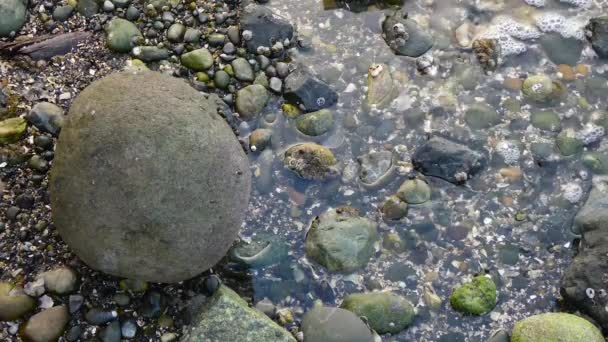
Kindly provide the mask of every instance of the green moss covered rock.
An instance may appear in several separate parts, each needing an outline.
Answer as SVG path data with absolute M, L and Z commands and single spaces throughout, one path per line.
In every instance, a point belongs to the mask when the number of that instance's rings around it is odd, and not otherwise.
M 532 125 L 535 127 L 543 130 L 556 132 L 561 129 L 561 121 L 559 115 L 555 112 L 551 110 L 546 110 L 544 111 L 538 111 L 532 112 L 530 117 Z
M 512 332 L 511 342 L 571 342 L 575 341 L 588 342 L 606 342 L 600 330 L 588 321 L 578 316 L 565 313 L 544 313 L 546 314 L 535 315 L 520 321 L 515 324 Z
M 204 71 L 210 68 L 213 64 L 213 57 L 208 49 L 202 48 L 200 49 L 194 50 L 184 54 L 181 57 L 181 63 L 187 68 L 196 71 Z
M 222 285 L 215 294 L 203 304 L 190 327 L 186 327 L 181 342 L 229 341 L 258 342 L 263 341 L 296 342 L 292 335 L 274 322 L 263 313 L 248 306 L 247 302 L 229 288 Z
M 301 178 L 309 180 L 324 180 L 337 175 L 338 171 L 336 167 L 337 161 L 331 150 L 323 146 L 313 143 L 303 143 L 292 146 L 286 150 L 283 161 L 286 168 L 293 172 Z
M 117 52 L 128 53 L 134 46 L 135 41 L 139 39 L 143 39 L 143 36 L 135 24 L 127 20 L 119 18 L 115 18 L 106 26 L 107 44 L 110 49 Z
M 0 121 L 0 145 L 12 143 L 18 141 L 22 137 L 26 130 L 27 126 L 26 120 L 20 117 L 16 117 Z
M 298 130 L 304 134 L 311 136 L 318 136 L 323 134 L 330 130 L 334 123 L 333 115 L 331 111 L 326 109 L 323 109 L 318 111 L 302 115 L 296 118 L 295 123 Z
M 372 293 L 352 294 L 344 299 L 341 307 L 354 313 L 359 316 L 364 316 L 372 329 L 381 334 L 389 333 L 394 334 L 403 330 L 411 324 L 415 316 L 414 306 L 406 299 L 396 294 L 389 292 L 376 292 Z
M 497 291 L 496 286 L 492 279 L 484 276 L 477 276 L 470 282 L 462 285 L 454 290 L 450 298 L 450 305 L 456 310 L 465 313 L 475 315 L 481 315 L 490 311 L 495 307 L 497 299 Z

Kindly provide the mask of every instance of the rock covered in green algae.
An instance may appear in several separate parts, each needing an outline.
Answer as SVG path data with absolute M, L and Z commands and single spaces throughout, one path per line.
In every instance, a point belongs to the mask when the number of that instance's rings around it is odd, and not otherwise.
M 398 220 L 406 216 L 408 208 L 408 203 L 403 200 L 397 196 L 393 195 L 388 198 L 383 204 L 381 208 L 381 212 L 383 216 L 386 220 Z
M 482 315 L 492 310 L 496 304 L 497 298 L 497 291 L 496 286 L 492 279 L 484 276 L 477 276 L 470 282 L 457 287 L 453 292 L 450 298 L 450 304 L 455 310 L 466 313 L 476 315 Z
M 0 0 L 0 37 L 7 37 L 13 32 L 17 32 L 24 24 L 26 20 L 26 8 L 27 0 Z
M 393 80 L 389 68 L 386 64 L 375 64 L 370 67 L 368 72 L 367 81 L 368 90 L 367 93 L 367 103 L 370 105 L 383 106 L 389 104 L 389 103 L 393 96 Z
M 331 111 L 326 109 L 321 109 L 321 110 L 314 112 L 301 115 L 296 118 L 295 123 L 298 130 L 304 134 L 311 136 L 318 136 L 323 134 L 329 131 L 332 127 L 334 123 L 333 115 Z
M 358 317 L 353 313 L 345 309 L 329 307 L 325 307 L 321 305 L 317 305 L 304 315 L 301 326 L 305 342 L 371 342 L 375 341 L 374 335 L 367 325 Z
M 494 126 L 500 123 L 500 118 L 497 111 L 489 105 L 482 103 L 478 103 L 473 105 L 466 111 L 465 116 L 465 120 L 468 126 L 473 129 L 477 130 L 489 128 Z
M 352 272 L 366 266 L 374 251 L 374 243 L 378 240 L 377 225 L 372 221 L 359 215 L 358 211 L 350 207 L 342 207 L 331 209 L 314 219 L 306 236 L 306 255 L 331 271 L 340 272 Z
M 301 178 L 311 180 L 324 180 L 333 177 L 339 173 L 336 167 L 337 161 L 332 152 L 326 147 L 313 143 L 303 143 L 292 146 L 286 150 L 283 161 L 286 168 L 293 172 Z
M 576 132 L 571 129 L 561 131 L 556 138 L 556 144 L 560 152 L 564 156 L 570 156 L 580 152 L 583 148 L 583 142 L 576 137 Z
M 16 117 L 0 121 L 0 145 L 7 144 L 15 142 L 21 138 L 25 132 L 27 127 L 27 123 L 26 120 L 20 117 Z
M 515 324 L 512 332 L 511 342 L 571 342 L 575 341 L 588 342 L 604 342 L 605 340 L 598 328 L 588 321 L 578 316 L 566 313 L 546 313 L 544 314 L 534 315 L 520 321 Z
M 530 118 L 532 125 L 537 128 L 548 131 L 556 132 L 561 129 L 561 120 L 559 116 L 555 111 L 551 110 L 541 110 L 539 111 L 535 111 L 531 113 Z
M 112 50 L 118 52 L 126 53 L 130 52 L 134 45 L 135 40 L 142 39 L 144 38 L 135 24 L 127 20 L 119 18 L 114 18 L 106 27 L 107 41 L 108 47 Z
M 0 283 L 0 321 L 12 321 L 20 318 L 29 312 L 33 311 L 36 307 L 36 303 L 34 299 L 30 297 L 23 292 L 23 288 L 7 283 Z
M 412 322 L 415 316 L 414 306 L 406 299 L 396 294 L 389 292 L 374 292 L 372 293 L 352 294 L 346 297 L 342 303 L 341 307 L 354 313 L 359 316 L 364 316 L 371 328 L 380 334 L 390 333 L 395 334 L 407 328 Z
M 525 97 L 538 102 L 548 102 L 558 98 L 564 93 L 564 88 L 562 84 L 556 81 L 551 80 L 551 78 L 544 74 L 539 74 L 535 75 L 531 75 L 524 80 L 522 88 L 522 92 Z
M 397 198 L 398 197 L 409 204 L 421 204 L 426 202 L 430 200 L 431 194 L 431 189 L 429 185 L 426 181 L 419 179 L 409 179 L 404 182 L 399 188 L 396 194 Z
M 247 302 L 231 289 L 223 285 L 203 304 L 191 325 L 184 328 L 184 334 L 181 341 L 186 342 L 229 341 L 258 342 L 262 341 L 295 342 L 295 338 L 287 331 L 274 322 L 263 313 L 248 306 Z

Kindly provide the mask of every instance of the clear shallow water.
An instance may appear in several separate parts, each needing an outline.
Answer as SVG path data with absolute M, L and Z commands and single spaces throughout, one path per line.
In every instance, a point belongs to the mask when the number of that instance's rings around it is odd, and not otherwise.
M 485 27 L 496 26 L 497 17 L 506 16 L 531 29 L 537 29 L 539 16 L 551 12 L 569 18 L 567 32 L 584 34 L 575 24 L 607 11 L 604 2 L 594 2 L 588 10 L 549 0 L 543 9 L 527 6 L 523 0 L 485 1 L 405 1 L 409 16 L 434 35 L 435 47 L 426 56 L 432 56 L 437 67 L 437 75 L 421 75 L 414 59 L 393 54 L 381 36 L 380 23 L 385 11 L 371 9 L 367 12 L 353 13 L 343 9 L 325 10 L 319 1 L 274 0 L 269 6 L 296 24 L 300 35 L 312 40 L 313 49 L 292 57 L 295 61 L 308 66 L 339 93 L 339 104 L 332 109 L 336 123 L 329 134 L 316 138 L 303 136 L 282 113 L 278 103 L 266 108 L 267 117 L 241 128 L 269 127 L 273 129 L 272 151 L 251 155 L 255 188 L 242 234 L 243 239 L 256 241 L 265 234 L 288 246 L 289 256 L 271 266 L 250 270 L 254 303 L 267 296 L 281 307 L 291 308 L 299 319 L 315 300 L 322 299 L 326 305 L 339 305 L 346 294 L 381 288 L 405 295 L 417 306 L 418 316 L 413 325 L 397 336 L 383 336 L 384 341 L 484 341 L 498 328 L 510 329 L 514 322 L 531 314 L 558 310 L 560 276 L 572 257 L 572 219 L 588 194 L 594 175 L 581 161 L 581 154 L 564 158 L 553 145 L 558 132 L 543 131 L 530 125 L 530 113 L 538 109 L 552 109 L 559 114 L 562 128 L 581 132 L 607 108 L 602 95 L 608 87 L 608 67 L 594 57 L 586 42 L 579 63 L 585 64 L 576 80 L 565 80 L 540 46 L 539 39 L 514 40 L 528 49 L 524 54 L 504 56 L 504 64 L 487 76 L 479 66 L 471 49 L 460 46 L 453 32 L 466 21 Z M 486 168 L 464 186 L 456 186 L 436 178 L 428 178 L 433 192 L 431 201 L 410 208 L 406 218 L 398 222 L 384 222 L 378 210 L 385 198 L 394 193 L 406 177 L 400 174 L 378 189 L 367 189 L 358 180 L 356 158 L 371 151 L 396 150 L 402 169 L 408 171 L 412 152 L 433 134 L 450 137 L 486 152 L 490 161 Z M 310 221 L 328 209 L 348 204 L 379 224 L 380 234 L 398 233 L 408 246 L 406 252 L 398 253 L 379 246 L 366 268 L 349 275 L 332 273 L 305 257 L 304 242 Z M 320 182 L 302 181 L 284 168 L 279 155 L 291 144 L 303 141 L 314 141 L 331 148 L 341 165 L 342 176 L 335 180 Z M 499 289 L 499 300 L 495 310 L 481 317 L 463 316 L 448 307 L 449 295 L 454 287 L 480 273 L 491 274 Z M 544 73 L 556 80 L 562 79 L 568 93 L 554 106 L 542 107 L 523 98 L 521 92 L 505 86 L 506 78 L 522 79 L 535 73 Z M 378 62 L 388 65 L 399 90 L 397 99 L 386 109 L 369 109 L 365 104 L 367 69 Z M 464 119 L 464 112 L 475 103 L 485 103 L 499 111 L 500 124 L 487 129 L 476 130 L 469 128 Z M 431 287 L 444 301 L 439 311 L 430 310 L 423 299 L 423 292 Z M 549 155 L 541 161 L 532 151 L 540 143 L 550 144 Z M 604 151 L 603 139 L 585 147 L 585 151 Z

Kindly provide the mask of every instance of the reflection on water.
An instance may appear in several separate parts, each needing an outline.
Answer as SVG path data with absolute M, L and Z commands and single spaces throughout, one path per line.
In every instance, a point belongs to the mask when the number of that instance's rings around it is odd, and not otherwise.
M 339 103 L 332 109 L 335 123 L 331 131 L 318 137 L 307 137 L 296 130 L 293 120 L 283 115 L 277 102 L 259 122 L 249 122 L 249 129 L 264 127 L 272 130 L 272 150 L 250 155 L 254 170 L 256 187 L 241 237 L 256 244 L 245 252 L 265 258 L 260 262 L 249 259 L 229 265 L 231 270 L 248 269 L 252 278 L 254 303 L 267 297 L 279 306 L 292 308 L 298 319 L 319 298 L 329 305 L 339 305 L 346 294 L 381 289 L 392 290 L 409 298 L 420 313 L 410 328 L 395 336 L 382 337 L 388 341 L 483 341 L 497 328 L 509 329 L 515 321 L 531 314 L 556 310 L 560 279 L 571 258 L 571 221 L 589 192 L 593 174 L 606 173 L 603 133 L 607 127 L 605 94 L 608 89 L 607 66 L 597 61 L 584 37 L 583 27 L 588 18 L 607 10 L 603 2 L 544 1 L 522 0 L 405 1 L 403 8 L 420 29 L 433 35 L 433 48 L 418 59 L 395 55 L 382 37 L 381 21 L 392 10 L 366 1 L 314 1 L 274 0 L 268 5 L 297 25 L 299 34 L 311 43 L 312 48 L 293 56 L 294 61 L 307 65 L 339 94 Z M 437 178 L 426 178 L 431 188 L 430 201 L 410 206 L 406 217 L 400 221 L 384 222 L 378 210 L 387 197 L 395 193 L 411 171 L 411 155 L 431 135 L 441 135 L 455 139 L 488 155 L 488 165 L 464 186 L 457 186 Z M 379 244 L 367 268 L 349 275 L 333 273 L 305 257 L 304 239 L 311 220 L 328 209 L 343 205 L 355 207 L 367 218 L 377 222 L 385 244 Z M 303 181 L 284 169 L 280 156 L 291 143 L 313 141 L 331 148 L 340 164 L 341 176 L 327 181 Z M 499 288 L 498 306 L 489 314 L 479 317 L 461 316 L 446 304 L 452 289 L 474 274 L 490 273 Z M 378 151 L 392 151 L 396 158 L 397 171 L 378 187 L 365 186 L 361 180 L 359 158 Z M 388 91 L 392 100 L 380 106 L 368 104 L 369 68 L 382 63 L 393 79 Z M 538 74 L 549 76 L 556 99 L 546 102 L 535 101 L 521 91 L 527 77 Z M 473 51 L 473 43 L 480 38 L 498 41 L 495 71 L 484 70 Z M 433 289 L 444 302 L 438 310 L 430 309 L 424 295 Z M 574 136 L 586 146 L 567 154 L 564 136 Z M 391 248 L 390 239 L 400 240 L 401 248 Z

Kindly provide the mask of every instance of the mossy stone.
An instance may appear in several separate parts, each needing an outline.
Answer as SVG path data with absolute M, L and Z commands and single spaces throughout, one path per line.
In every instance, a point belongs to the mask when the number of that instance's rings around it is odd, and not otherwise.
M 426 181 L 419 179 L 409 179 L 404 182 L 397 191 L 396 196 L 409 204 L 421 204 L 426 202 L 430 200 L 431 196 L 431 189 L 429 185 Z
M 381 210 L 383 217 L 387 220 L 399 220 L 407 215 L 408 205 L 407 203 L 397 196 L 392 195 L 382 204 Z
M 338 171 L 336 168 L 337 161 L 331 150 L 323 146 L 313 143 L 303 143 L 289 147 L 285 153 L 283 162 L 286 168 L 293 172 L 301 178 L 311 180 L 323 180 L 336 176 Z
M 0 145 L 8 144 L 13 143 L 19 140 L 23 136 L 26 131 L 27 123 L 25 119 L 20 117 L 16 117 L 0 121 Z
M 582 158 L 582 163 L 587 167 L 595 174 L 601 175 L 608 174 L 608 156 L 606 153 L 598 152 L 590 152 L 584 154 Z
M 184 54 L 181 57 L 181 63 L 187 68 L 196 71 L 204 71 L 210 68 L 213 64 L 213 57 L 208 49 L 203 48 L 197 49 Z
M 127 20 L 119 18 L 115 18 L 106 26 L 107 44 L 110 49 L 117 52 L 128 53 L 134 46 L 135 41 L 139 39 L 143 39 L 143 36 L 135 24 Z
M 496 286 L 492 279 L 484 276 L 477 276 L 470 282 L 457 287 L 453 292 L 450 298 L 450 305 L 456 310 L 465 313 L 475 315 L 481 315 L 490 311 L 495 307 L 497 299 L 497 291 Z
M 473 105 L 465 112 L 465 121 L 469 127 L 476 130 L 485 129 L 492 127 L 500 123 L 500 118 L 496 110 L 487 104 L 478 103 Z
M 530 117 L 532 125 L 537 128 L 548 131 L 557 132 L 561 129 L 561 121 L 559 115 L 555 112 L 551 110 L 544 110 L 542 111 L 538 111 L 532 112 Z
M 546 313 L 544 314 L 534 315 L 515 323 L 512 333 L 511 342 L 571 342 L 575 341 L 594 342 L 606 342 L 603 336 L 598 328 L 588 321 L 576 315 L 565 313 Z
M 366 317 L 368 323 L 371 328 L 380 334 L 390 333 L 395 334 L 407 328 L 412 322 L 415 316 L 414 306 L 405 298 L 396 294 L 389 292 L 375 292 L 371 293 L 353 294 L 346 297 L 342 303 L 341 307 L 354 313 L 357 315 Z
M 306 135 L 313 136 L 318 136 L 323 134 L 329 131 L 334 124 L 334 120 L 333 115 L 331 111 L 327 109 L 321 109 L 321 110 L 314 112 L 298 116 L 295 121 L 296 126 L 299 131 Z
M 560 152 L 564 156 L 570 156 L 578 153 L 582 151 L 583 147 L 583 142 L 578 139 L 574 131 L 570 129 L 560 132 L 556 138 L 556 144 Z
M 544 102 L 550 100 L 555 90 L 554 87 L 554 83 L 549 76 L 542 74 L 532 75 L 525 79 L 522 88 L 522 92 L 525 97 L 538 102 Z

